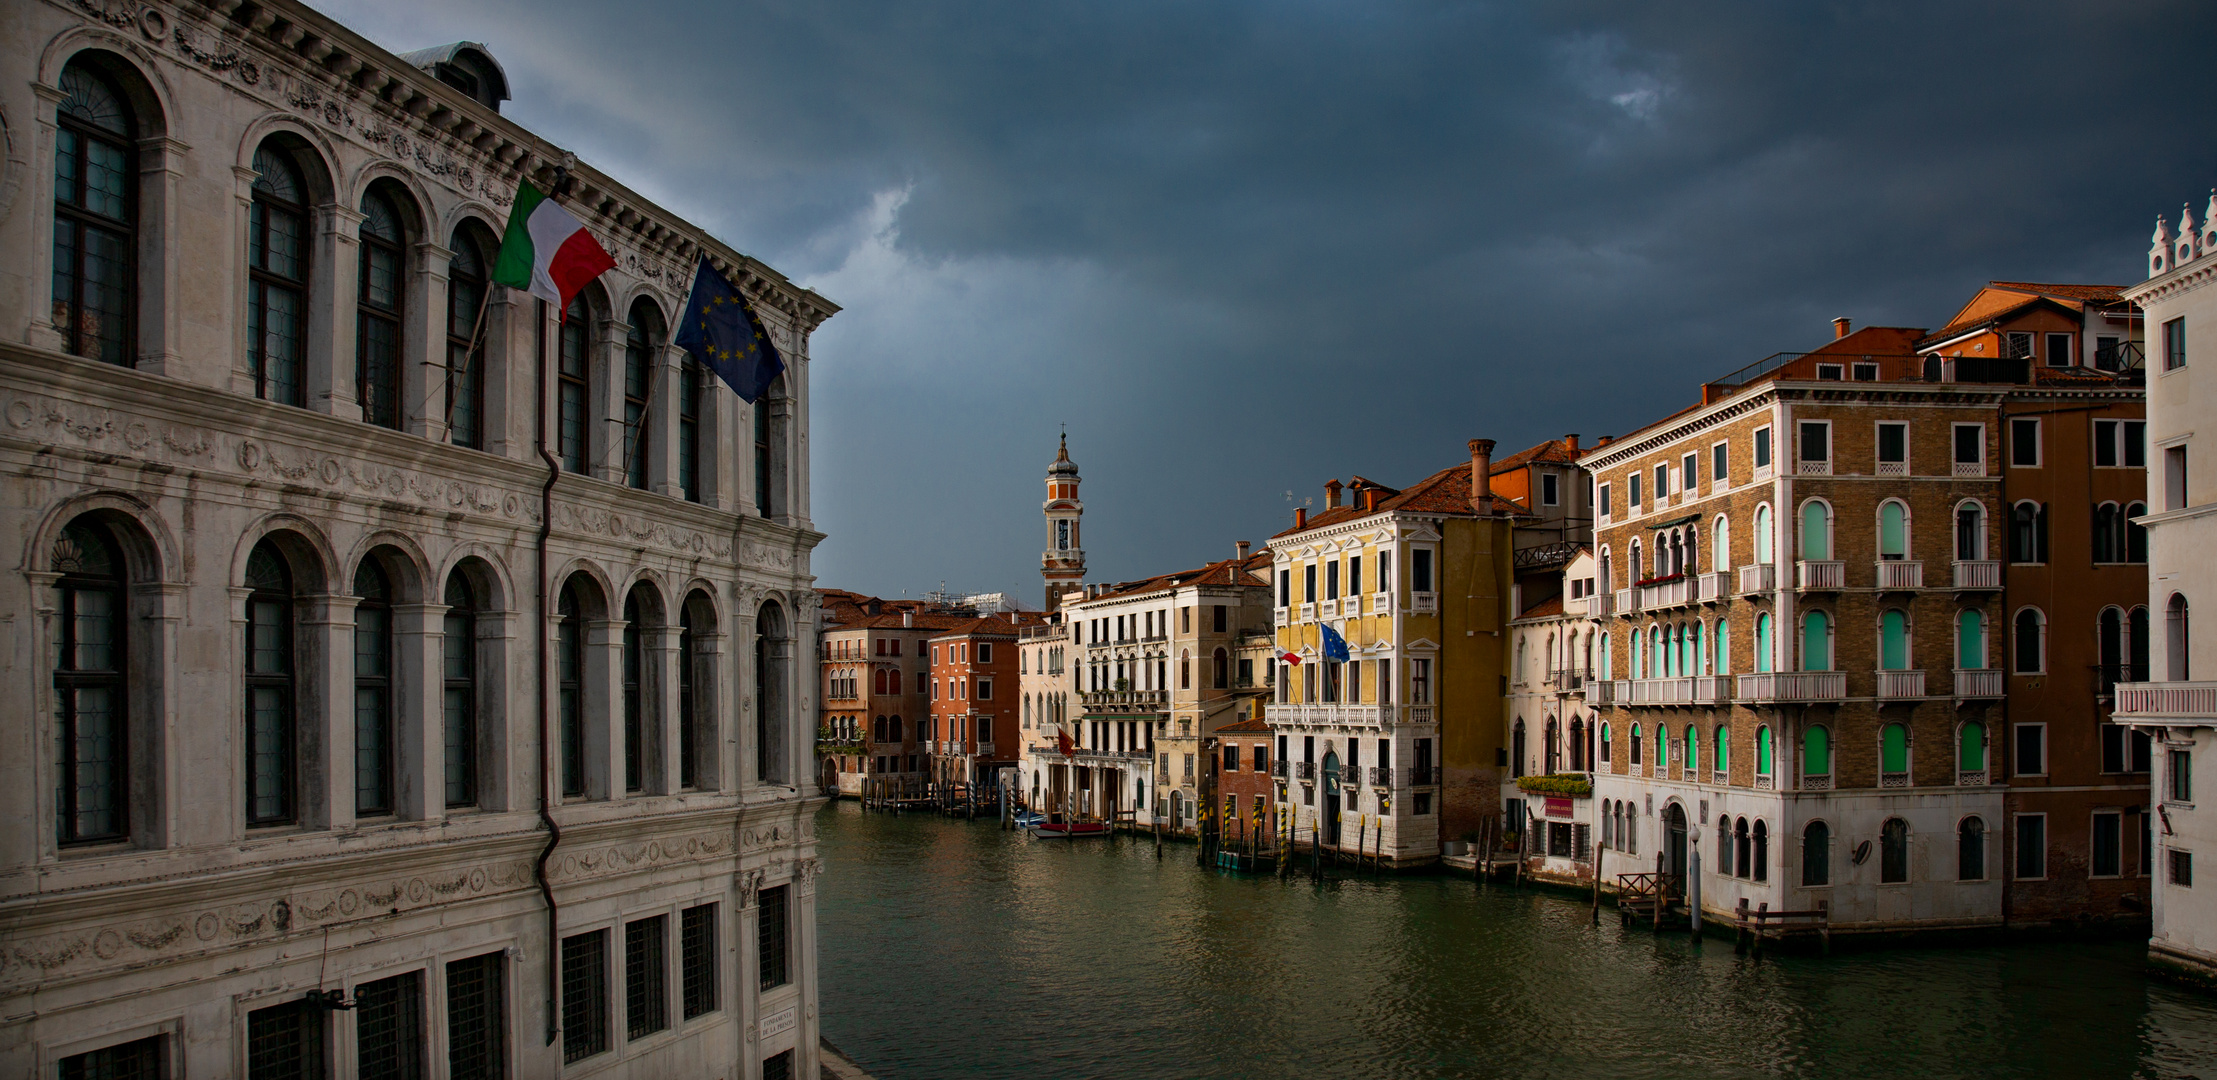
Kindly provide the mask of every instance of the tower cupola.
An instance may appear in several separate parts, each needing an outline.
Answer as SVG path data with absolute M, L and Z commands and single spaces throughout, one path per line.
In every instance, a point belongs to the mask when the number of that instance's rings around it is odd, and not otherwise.
M 1066 433 L 1046 474 L 1047 500 L 1042 504 L 1047 528 L 1047 546 L 1042 558 L 1042 574 L 1045 590 L 1044 605 L 1047 611 L 1058 610 L 1063 593 L 1080 587 L 1084 578 L 1085 564 L 1080 533 L 1082 503 L 1079 499 L 1080 478 L 1077 465 L 1069 458 Z

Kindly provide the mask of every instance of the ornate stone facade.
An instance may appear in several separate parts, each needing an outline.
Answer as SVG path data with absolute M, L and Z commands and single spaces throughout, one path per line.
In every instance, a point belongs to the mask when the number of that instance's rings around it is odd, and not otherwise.
M 0 924 L 0 1074 L 48 1076 L 79 1055 L 133 1057 L 169 1076 L 257 1075 L 289 1056 L 301 1075 L 350 1076 L 373 1061 L 412 1060 L 428 1075 L 756 1077 L 782 1053 L 793 1077 L 816 1075 L 812 679 L 803 665 L 819 613 L 809 565 L 808 335 L 838 309 L 498 115 L 505 85 L 470 90 L 448 63 L 394 55 L 293 1 L 34 0 L 13 8 L 0 70 L 0 243 L 12 258 L 0 281 L 0 531 L 16 549 L 0 600 Z M 557 191 L 619 263 L 566 313 L 482 281 L 513 195 L 522 180 Z M 666 343 L 696 261 L 705 255 L 749 295 L 788 363 L 779 385 L 750 407 Z M 468 44 L 436 52 L 498 73 L 487 52 Z

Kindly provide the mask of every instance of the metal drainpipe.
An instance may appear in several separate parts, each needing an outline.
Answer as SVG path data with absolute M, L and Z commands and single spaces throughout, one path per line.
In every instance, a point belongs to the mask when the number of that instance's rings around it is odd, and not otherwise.
M 550 469 L 542 492 L 542 518 L 536 541 L 538 606 L 539 732 L 542 771 L 540 817 L 548 833 L 548 841 L 536 859 L 534 876 L 546 905 L 549 946 L 547 952 L 546 1045 L 552 1046 L 561 1035 L 559 965 L 558 906 L 547 875 L 547 866 L 561 838 L 560 828 L 551 812 L 555 791 L 549 648 L 544 617 L 548 610 L 548 541 L 551 530 L 552 491 L 561 473 L 560 461 L 546 446 L 546 336 L 544 332 L 545 301 L 537 301 L 537 388 L 535 418 L 537 450 Z

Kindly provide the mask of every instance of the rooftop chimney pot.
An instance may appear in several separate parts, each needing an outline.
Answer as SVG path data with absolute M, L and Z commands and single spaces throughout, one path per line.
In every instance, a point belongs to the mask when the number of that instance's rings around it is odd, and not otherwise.
M 1235 543 L 1237 558 L 1240 562 L 1244 562 L 1249 558 L 1250 550 L 1250 542 L 1245 540 L 1240 540 Z
M 1307 510 L 1304 506 L 1295 509 L 1295 527 L 1298 529 L 1307 527 Z
M 1848 336 L 1851 326 L 1851 319 L 1844 317 L 1840 317 L 1833 320 L 1836 340 Z
M 1495 444 L 1491 439 L 1472 439 L 1468 444 L 1472 464 L 1471 495 L 1474 510 L 1480 514 L 1491 513 L 1490 463 Z
M 1565 436 L 1565 442 L 1567 450 L 1574 455 L 1580 452 L 1580 435 L 1577 433 L 1570 433 Z

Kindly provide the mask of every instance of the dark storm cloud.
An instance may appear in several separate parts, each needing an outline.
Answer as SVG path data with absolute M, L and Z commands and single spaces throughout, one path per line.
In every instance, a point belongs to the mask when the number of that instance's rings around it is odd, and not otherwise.
M 1863 323 L 1936 326 L 1983 280 L 2135 281 L 2153 216 L 2217 182 L 2217 147 L 2208 136 L 2217 70 L 2197 59 L 2217 20 L 2208 4 L 1703 3 L 1698 5 L 1097 2 L 623 4 L 329 2 L 333 13 L 396 49 L 465 37 L 488 41 L 516 83 L 510 114 L 848 306 L 815 342 L 815 504 L 823 582 L 891 594 L 935 586 L 1037 589 L 1039 479 L 1062 421 L 1086 475 L 1087 545 L 1097 577 L 1133 577 L 1210 559 L 1286 525 L 1287 499 L 1354 472 L 1400 484 L 1452 462 L 1473 435 L 1517 448 L 1550 436 L 1624 431 L 1688 401 L 1695 383 L 1776 350 L 1813 347 L 1839 314 Z

